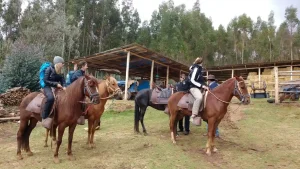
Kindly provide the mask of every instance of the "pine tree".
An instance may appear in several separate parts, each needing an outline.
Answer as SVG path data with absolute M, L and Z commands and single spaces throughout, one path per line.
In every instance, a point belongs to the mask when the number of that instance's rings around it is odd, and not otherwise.
M 17 87 L 25 87 L 33 91 L 38 90 L 39 88 L 39 69 L 44 59 L 43 56 L 43 51 L 40 47 L 33 45 L 29 45 L 25 43 L 20 39 L 13 44 L 11 53 L 6 57 L 4 64 L 3 71 L 0 77 L 1 84 L 0 89 L 0 93 L 10 88 Z

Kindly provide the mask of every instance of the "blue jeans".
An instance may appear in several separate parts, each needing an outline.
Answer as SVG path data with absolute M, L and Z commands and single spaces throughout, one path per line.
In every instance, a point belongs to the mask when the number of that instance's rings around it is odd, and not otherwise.
M 219 136 L 219 132 L 218 127 L 217 127 L 215 135 L 216 136 L 218 137 Z M 206 125 L 207 131 L 208 133 L 208 122 Z

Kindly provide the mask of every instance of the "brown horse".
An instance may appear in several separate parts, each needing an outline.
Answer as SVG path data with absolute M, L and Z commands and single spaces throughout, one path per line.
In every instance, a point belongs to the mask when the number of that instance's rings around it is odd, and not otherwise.
M 62 142 L 62 138 L 66 127 L 69 127 L 68 148 L 68 155 L 70 160 L 73 160 L 72 147 L 73 134 L 77 124 L 77 120 L 82 114 L 80 101 L 82 101 L 86 96 L 90 98 L 93 104 L 99 104 L 99 95 L 97 89 L 97 79 L 86 75 L 78 79 L 69 86 L 67 87 L 66 91 L 59 91 L 56 95 L 55 108 L 54 106 L 53 128 L 57 128 L 55 127 L 58 126 L 58 136 L 56 148 L 54 155 L 54 162 L 59 164 L 58 154 L 59 148 Z M 37 122 L 41 120 L 41 115 L 37 113 L 27 111 L 26 108 L 29 103 L 40 93 L 38 92 L 34 92 L 26 96 L 22 101 L 20 105 L 20 124 L 19 129 L 17 135 L 17 144 L 18 146 L 17 151 L 17 155 L 19 159 L 23 159 L 21 152 L 21 147 L 29 154 L 27 155 L 32 155 L 29 144 L 29 139 L 31 132 L 35 127 Z
M 208 140 L 206 145 L 207 151 L 206 150 L 207 155 L 211 155 L 211 151 L 216 152 L 217 150 L 214 145 L 214 140 L 216 128 L 217 128 L 220 122 L 226 113 L 227 112 L 227 108 L 233 96 L 235 96 L 244 104 L 250 104 L 250 97 L 248 93 L 247 88 L 244 81 L 242 77 L 235 77 L 230 79 L 229 79 L 223 83 L 213 90 L 208 92 L 206 100 L 206 105 L 203 112 L 199 113 L 203 120 L 208 121 Z M 178 120 L 182 119 L 184 115 L 191 115 L 191 111 L 184 108 L 178 107 L 178 103 L 182 97 L 187 93 L 183 92 L 178 92 L 170 96 L 168 103 L 168 106 L 170 114 L 170 122 L 171 140 L 176 144 L 175 136 L 176 132 L 176 128 Z
M 100 98 L 101 99 L 100 103 L 96 105 L 92 105 L 89 107 L 86 115 L 85 118 L 88 119 L 88 138 L 87 143 L 91 149 L 95 147 L 94 142 L 94 134 L 98 123 L 105 109 L 105 105 L 107 101 L 107 99 L 111 98 L 120 92 L 121 92 L 121 89 L 119 87 L 115 78 L 111 76 L 107 76 L 105 79 L 105 80 L 100 81 L 98 86 Z
M 105 105 L 108 99 L 113 97 L 121 91 L 117 83 L 117 80 L 113 77 L 109 75 L 110 76 L 106 76 L 105 80 L 99 80 L 98 83 L 98 91 L 101 101 L 99 104 L 95 105 L 91 105 L 87 107 L 87 113 L 85 116 L 86 119 L 88 119 L 88 139 L 87 143 L 91 149 L 92 148 L 95 147 L 93 140 L 95 131 L 98 123 L 105 109 Z M 56 128 L 53 128 L 52 132 L 53 140 L 54 142 L 56 139 Z M 48 128 L 46 131 L 45 147 L 48 147 L 47 143 L 49 132 Z

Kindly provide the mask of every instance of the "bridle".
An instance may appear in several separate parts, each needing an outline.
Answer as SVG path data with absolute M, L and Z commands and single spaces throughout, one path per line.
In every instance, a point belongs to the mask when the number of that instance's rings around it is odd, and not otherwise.
M 109 93 L 110 90 L 113 91 L 112 94 L 107 97 L 103 98 L 99 98 L 102 100 L 110 99 L 111 98 L 117 94 L 117 93 L 121 91 L 122 90 L 118 87 L 119 88 L 113 88 L 111 83 L 108 79 L 108 77 L 105 81 L 106 87 L 107 87 L 107 91 L 110 95 L 110 91 Z
M 94 93 L 91 92 L 91 89 L 89 85 L 87 84 L 91 81 L 89 80 L 87 80 L 84 76 L 84 94 L 86 94 L 86 91 L 89 95 L 89 98 L 92 102 L 93 103 L 95 98 L 99 98 L 98 88 L 96 85 L 96 92 Z
M 239 84 L 242 82 L 245 82 L 243 81 L 237 81 L 235 78 L 235 86 L 233 91 L 233 95 L 236 96 L 238 95 L 239 97 L 239 101 L 240 99 L 241 103 L 244 103 L 245 102 L 245 98 L 249 97 L 250 99 L 250 95 L 248 94 L 244 94 L 241 92 Z M 207 91 L 212 94 L 216 99 L 224 103 L 229 104 L 232 102 L 229 102 L 222 100 L 219 98 L 213 93 L 209 90 Z
M 239 81 L 235 80 L 235 85 L 233 93 L 234 96 L 238 96 L 237 95 L 239 96 L 239 100 L 243 103 L 245 102 L 245 98 L 250 98 L 250 95 L 249 94 L 245 94 L 241 92 L 239 84 L 242 82 L 245 82 L 243 81 Z

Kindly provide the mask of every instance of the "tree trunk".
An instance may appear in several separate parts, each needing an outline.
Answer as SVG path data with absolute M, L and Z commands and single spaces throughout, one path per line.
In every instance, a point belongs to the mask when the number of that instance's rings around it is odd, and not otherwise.
M 290 48 L 291 52 L 290 50 L 291 60 L 293 60 L 293 43 L 291 39 L 290 46 Z
M 242 48 L 242 57 L 241 55 L 242 59 L 242 65 L 244 62 L 244 41 L 245 41 L 243 37 Z
M 65 33 L 63 33 L 63 39 L 62 44 L 63 42 L 62 47 L 62 52 L 61 57 L 64 58 L 64 54 L 65 46 Z

